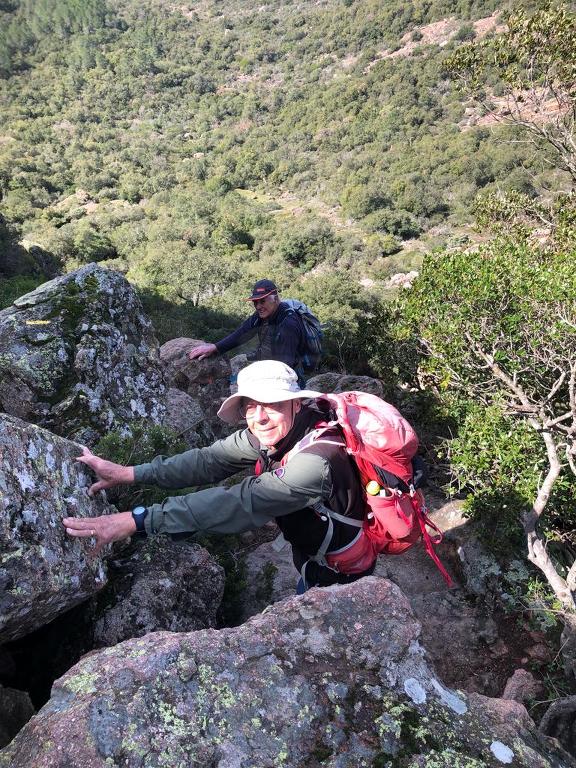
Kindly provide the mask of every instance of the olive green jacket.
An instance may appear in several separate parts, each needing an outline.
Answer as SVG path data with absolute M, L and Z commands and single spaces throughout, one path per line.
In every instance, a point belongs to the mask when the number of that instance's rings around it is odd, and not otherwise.
M 295 512 L 332 496 L 333 482 L 330 457 L 317 452 L 306 451 L 295 455 L 283 467 L 244 479 L 232 487 L 212 487 L 182 496 L 169 497 L 161 503 L 150 506 L 145 526 L 148 533 L 210 532 L 217 533 L 237 533 L 258 527 L 273 519 Z M 260 456 L 267 456 L 265 451 L 260 452 L 248 430 L 244 429 L 208 447 L 190 450 L 170 458 L 158 456 L 151 463 L 135 466 L 135 480 L 139 483 L 156 485 L 168 489 L 176 489 L 219 482 L 246 468 L 253 468 Z M 342 452 L 335 446 L 332 452 Z

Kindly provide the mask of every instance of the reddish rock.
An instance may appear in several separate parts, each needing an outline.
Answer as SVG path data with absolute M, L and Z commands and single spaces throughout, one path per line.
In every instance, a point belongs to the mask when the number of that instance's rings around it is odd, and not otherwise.
M 187 633 L 156 632 L 89 655 L 54 684 L 50 701 L 0 754 L 0 768 L 104 768 L 118 764 L 127 768 L 203 766 L 249 766 L 299 768 L 321 764 L 327 768 L 355 768 L 396 761 L 399 765 L 498 765 L 511 762 L 517 768 L 574 768 L 576 764 L 554 741 L 540 736 L 524 708 L 514 702 L 456 693 L 443 686 L 426 662 L 418 641 L 419 629 L 405 597 L 394 584 L 371 576 L 350 585 L 315 590 L 280 602 L 238 628 Z

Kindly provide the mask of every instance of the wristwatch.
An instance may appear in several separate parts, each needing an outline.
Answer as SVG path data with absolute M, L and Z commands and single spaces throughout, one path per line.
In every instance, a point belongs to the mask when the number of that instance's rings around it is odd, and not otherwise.
M 132 511 L 132 516 L 136 525 L 136 531 L 137 533 L 146 535 L 146 531 L 144 525 L 144 521 L 148 513 L 148 509 L 143 506 L 136 506 Z

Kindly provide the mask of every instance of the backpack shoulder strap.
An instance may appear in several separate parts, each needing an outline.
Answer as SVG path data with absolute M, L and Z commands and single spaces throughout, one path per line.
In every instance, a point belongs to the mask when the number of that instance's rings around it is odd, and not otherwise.
M 292 447 L 282 459 L 282 464 L 284 464 L 294 456 L 317 444 L 325 444 L 346 447 L 346 443 L 344 438 L 337 430 L 337 421 L 332 423 L 322 424 L 318 426 L 306 435 Z

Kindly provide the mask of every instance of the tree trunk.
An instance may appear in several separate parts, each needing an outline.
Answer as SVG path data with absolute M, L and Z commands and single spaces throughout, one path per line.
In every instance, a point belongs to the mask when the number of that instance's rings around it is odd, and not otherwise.
M 537 532 L 537 525 L 548 501 L 549 497 L 562 469 L 554 440 L 549 432 L 543 431 L 542 436 L 546 446 L 549 463 L 549 470 L 540 488 L 536 499 L 531 509 L 527 511 L 524 517 L 524 529 L 527 537 L 528 553 L 528 559 L 542 572 L 562 607 L 562 620 L 564 625 L 561 650 L 566 676 L 576 680 L 576 605 L 573 593 L 567 581 L 558 573 L 554 564 L 547 551 L 544 543 Z

